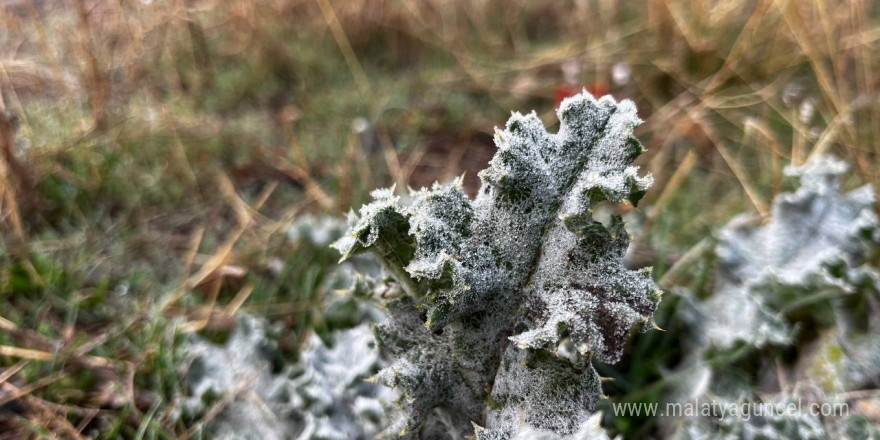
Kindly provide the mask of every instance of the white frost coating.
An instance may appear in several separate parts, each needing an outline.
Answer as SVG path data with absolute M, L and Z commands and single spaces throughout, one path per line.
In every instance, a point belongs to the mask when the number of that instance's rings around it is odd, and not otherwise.
M 185 411 L 197 417 L 209 409 L 212 400 L 218 400 L 226 396 L 235 396 L 230 402 L 205 428 L 211 438 L 228 439 L 251 438 L 255 439 L 278 440 L 295 437 L 303 423 L 296 417 L 291 415 L 292 407 L 289 401 L 292 390 L 291 384 L 282 377 L 272 372 L 271 354 L 276 348 L 266 339 L 264 324 L 255 318 L 246 316 L 240 318 L 238 325 L 224 345 L 219 345 L 194 337 L 187 342 L 186 356 L 191 362 L 183 378 L 191 397 L 184 402 Z M 257 395 L 265 402 L 268 412 L 248 398 L 251 392 Z
M 714 295 L 697 307 L 702 314 L 696 319 L 705 338 L 689 350 L 690 356 L 680 371 L 682 392 L 672 400 L 678 402 L 694 398 L 733 404 L 758 401 L 742 373 L 726 364 L 724 370 L 704 360 L 708 352 L 724 353 L 738 343 L 745 343 L 746 348 L 789 343 L 790 328 L 799 322 L 797 316 L 818 317 L 825 314 L 848 339 L 846 344 L 831 343 L 827 335 L 817 346 L 826 350 L 798 346 L 798 384 L 836 392 L 850 391 L 866 385 L 876 368 L 869 367 L 876 357 L 877 344 L 866 343 L 876 335 L 841 330 L 847 326 L 840 301 L 829 300 L 880 291 L 877 268 L 873 267 L 880 238 L 873 191 L 869 185 L 843 193 L 840 178 L 847 170 L 846 164 L 831 157 L 819 157 L 802 167 L 786 169 L 786 174 L 800 178 L 800 187 L 794 192 L 779 195 L 774 201 L 770 216 L 763 225 L 745 215 L 734 219 L 721 233 L 717 253 L 719 265 Z M 796 438 L 880 438 L 877 427 L 857 417 L 817 418 L 806 412 L 792 416 L 777 415 L 749 421 L 732 418 L 719 424 L 715 418 L 687 419 L 676 424 L 672 438 L 760 438 L 773 439 Z M 800 395 L 780 394 L 760 397 L 760 402 L 783 403 L 799 399 Z
M 593 412 L 601 390 L 590 358 L 612 363 L 620 358 L 627 332 L 637 323 L 648 330 L 661 295 L 647 270 L 631 271 L 622 262 L 629 238 L 619 217 L 607 227 L 593 218 L 593 208 L 602 201 L 637 203 L 652 182 L 650 177 L 640 177 L 631 162 L 644 150 L 631 133 L 640 122 L 633 103 L 605 97 L 597 100 L 586 92 L 563 101 L 559 109 L 560 131 L 550 135 L 535 113 L 513 113 L 503 130 L 496 129 L 495 141 L 498 151 L 480 176 L 483 184 L 474 201 L 463 193 L 460 181 L 423 190 L 402 201 L 390 189 L 374 192 L 375 201 L 350 216 L 350 233 L 333 245 L 347 258 L 368 249 L 377 256 L 388 273 L 408 296 L 386 304 L 390 318 L 375 329 L 380 347 L 395 361 L 375 379 L 400 390 L 401 417 L 385 431 L 392 436 L 439 438 L 470 431 L 472 422 L 487 426 L 478 437 L 506 439 L 527 428 L 548 430 L 560 435 L 574 434 Z M 563 340 L 575 348 L 556 355 Z
M 870 246 L 876 246 L 878 219 L 873 210 L 874 196 L 872 188 L 867 185 L 845 194 L 841 192 L 840 178 L 847 170 L 847 164 L 830 157 L 819 157 L 802 167 L 786 169 L 786 174 L 799 177 L 801 185 L 796 192 L 779 195 L 774 202 L 769 220 L 762 227 L 746 217 L 735 218 L 722 232 L 717 250 L 720 265 L 716 293 L 705 305 L 712 315 L 706 326 L 710 341 L 721 348 L 728 348 L 738 340 L 760 345 L 767 343 L 783 343 L 788 340 L 784 324 L 776 314 L 785 306 L 807 295 L 828 288 L 850 293 L 857 284 L 877 281 L 877 271 L 862 264 Z M 842 268 L 845 273 L 836 273 L 835 268 Z
M 340 218 L 335 216 L 316 216 L 308 214 L 298 217 L 288 228 L 287 233 L 288 239 L 294 242 L 304 241 L 316 246 L 326 246 L 333 242 L 345 234 L 347 227 L 346 223 Z
M 602 412 L 596 412 L 580 425 L 577 431 L 570 435 L 560 435 L 552 431 L 529 428 L 525 428 L 518 432 L 511 440 L 611 440 L 600 424 L 602 416 Z
M 373 437 L 381 430 L 385 421 L 384 409 L 381 402 L 393 398 L 394 394 L 390 389 L 369 383 L 365 380 L 381 366 L 371 329 L 365 325 L 335 332 L 335 345 L 330 349 L 313 335 L 301 355 L 303 362 L 298 375 L 291 380 L 296 391 L 292 398 L 293 406 L 303 414 L 305 425 L 298 439 L 313 439 L 342 440 Z
M 329 349 L 315 335 L 311 336 L 302 352 L 302 362 L 292 366 L 272 367 L 279 356 L 276 345 L 267 338 L 263 322 L 253 317 L 243 315 L 226 343 L 219 345 L 194 337 L 185 348 L 191 362 L 184 379 L 191 397 L 183 404 L 188 412 L 196 416 L 210 409 L 209 400 L 232 396 L 231 401 L 204 427 L 211 438 L 226 439 L 337 439 L 368 438 L 374 436 L 385 423 L 383 408 L 379 402 L 393 397 L 392 390 L 363 381 L 381 367 L 371 331 L 366 325 L 334 333 L 335 345 Z

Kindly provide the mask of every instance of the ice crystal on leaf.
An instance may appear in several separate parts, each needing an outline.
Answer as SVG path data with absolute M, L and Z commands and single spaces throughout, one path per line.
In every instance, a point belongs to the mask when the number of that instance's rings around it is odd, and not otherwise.
M 463 192 L 460 181 L 416 192 L 402 199 L 391 189 L 374 191 L 374 201 L 350 216 L 350 233 L 335 244 L 345 258 L 370 250 L 406 295 L 385 302 L 390 317 L 375 329 L 380 348 L 393 360 L 374 379 L 399 390 L 400 418 L 385 431 L 390 436 L 429 438 L 454 438 L 471 432 L 472 423 L 486 426 L 477 431 L 478 438 L 511 438 L 526 429 L 547 431 L 561 436 L 576 433 L 593 413 L 601 390 L 591 359 L 612 363 L 620 358 L 627 333 L 636 323 L 649 330 L 660 296 L 648 270 L 627 270 L 622 261 L 629 239 L 619 217 L 608 228 L 593 218 L 592 211 L 599 202 L 637 203 L 651 184 L 651 177 L 640 177 L 631 162 L 644 150 L 631 132 L 641 122 L 631 101 L 615 102 L 610 96 L 596 100 L 586 92 L 563 101 L 557 112 L 561 124 L 557 134 L 548 133 L 535 113 L 514 113 L 503 130 L 496 130 L 495 140 L 498 150 L 487 168 L 479 174 L 483 185 L 473 201 Z

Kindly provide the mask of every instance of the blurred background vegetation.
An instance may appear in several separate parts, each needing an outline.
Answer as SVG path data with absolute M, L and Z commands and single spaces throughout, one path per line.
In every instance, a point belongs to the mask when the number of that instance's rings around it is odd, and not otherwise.
M 788 188 L 782 168 L 831 151 L 854 165 L 847 184 L 880 183 L 878 147 L 880 139 L 880 5 L 870 1 L 718 0 L 619 2 L 608 0 L 533 2 L 522 0 L 165 0 L 5 0 L 0 3 L 0 345 L 0 438 L 116 438 L 190 438 L 196 431 L 177 415 L 181 393 L 177 348 L 187 333 L 208 335 L 228 329 L 240 310 L 263 316 L 280 326 L 279 342 L 292 359 L 309 329 L 320 327 L 321 283 L 338 258 L 334 251 L 287 239 L 290 222 L 307 213 L 341 215 L 367 200 L 369 189 L 394 184 L 416 188 L 463 174 L 471 195 L 478 185 L 477 173 L 493 155 L 492 132 L 514 111 L 536 110 L 551 130 L 557 124 L 554 109 L 561 98 L 582 90 L 634 100 L 645 122 L 635 133 L 649 150 L 638 162 L 657 182 L 640 205 L 633 256 L 637 265 L 653 265 L 662 288 L 700 290 L 711 284 L 711 234 L 739 212 L 765 214 L 774 195 Z M 625 361 L 600 373 L 616 378 L 605 390 L 609 397 L 657 401 L 662 370 L 678 362 L 677 323 L 667 318 L 675 299 L 667 297 L 656 321 L 668 331 L 635 336 Z M 644 420 L 615 420 L 610 427 L 626 434 L 650 434 Z

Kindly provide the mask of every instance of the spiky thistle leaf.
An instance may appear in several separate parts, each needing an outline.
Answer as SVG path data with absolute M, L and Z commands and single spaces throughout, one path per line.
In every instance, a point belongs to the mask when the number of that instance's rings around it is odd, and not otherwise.
M 593 210 L 601 201 L 637 203 L 651 183 L 650 177 L 640 177 L 631 162 L 644 150 L 631 132 L 641 122 L 631 101 L 615 102 L 610 96 L 597 100 L 585 92 L 564 101 L 558 110 L 560 129 L 555 135 L 547 132 L 536 114 L 512 114 L 504 130 L 496 130 L 497 152 L 481 175 L 482 185 L 474 201 L 465 196 L 460 181 L 424 189 L 403 200 L 388 190 L 375 193 L 376 200 L 362 208 L 359 216 L 352 216 L 350 236 L 336 244 L 344 257 L 365 250 L 372 250 L 409 296 L 387 303 L 390 318 L 376 328 L 378 343 L 394 360 L 376 379 L 400 389 L 402 417 L 387 433 L 406 437 L 443 435 L 432 430 L 469 431 L 472 421 L 486 426 L 479 435 L 508 439 L 526 426 L 565 435 L 575 432 L 592 414 L 601 390 L 590 358 L 614 363 L 620 358 L 627 332 L 637 323 L 651 324 L 660 296 L 648 270 L 629 271 L 622 262 L 629 240 L 619 217 L 608 228 L 593 218 Z M 573 354 L 559 354 L 559 346 L 573 343 L 576 348 Z

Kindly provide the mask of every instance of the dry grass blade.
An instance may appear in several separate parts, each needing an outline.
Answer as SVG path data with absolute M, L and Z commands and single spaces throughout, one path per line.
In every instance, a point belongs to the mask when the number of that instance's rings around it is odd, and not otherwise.
M 323 209 L 334 211 L 336 205 L 332 197 L 326 193 L 308 170 L 296 164 L 291 163 L 284 158 L 277 149 L 271 152 L 262 147 L 260 150 L 265 157 L 270 158 L 267 162 L 280 171 L 295 181 L 303 185 L 307 193 L 318 202 Z
M 0 382 L 0 388 L 9 393 L 8 397 L 4 397 L 0 394 L 0 408 L 8 402 L 4 401 L 8 398 L 10 402 L 16 400 L 22 400 L 30 415 L 42 421 L 40 425 L 57 429 L 63 432 L 67 438 L 82 440 L 86 439 L 77 428 L 72 425 L 67 419 L 66 414 L 60 411 L 58 405 L 51 405 L 47 402 L 30 394 L 43 387 L 48 385 L 58 379 L 51 376 L 20 388 L 8 383 L 4 383 Z
M 653 223 L 668 201 L 680 187 L 697 163 L 698 155 L 694 150 L 689 150 L 687 154 L 663 188 L 663 190 L 657 200 L 652 205 L 651 210 L 648 216 L 647 224 L 649 225 Z
M 387 166 L 396 183 L 402 187 L 405 187 L 407 174 L 402 168 L 397 153 L 394 148 L 391 138 L 386 128 L 380 125 L 375 127 L 376 133 L 383 152 L 383 155 Z
M 726 144 L 717 134 L 710 124 L 701 118 L 695 118 L 704 133 L 713 143 L 716 149 L 734 174 L 737 179 L 744 190 L 748 198 L 759 213 L 763 216 L 767 214 L 769 208 L 767 203 L 761 198 L 759 193 L 747 176 L 741 165 L 734 158 Z
M 334 9 L 328 0 L 315 0 L 321 10 L 327 25 L 330 29 L 336 42 L 346 61 L 363 96 L 368 98 L 372 96 L 372 89 L 367 76 L 352 47 L 349 39 L 345 31 L 341 25 Z
M 259 213 L 252 209 L 238 194 L 232 182 L 226 174 L 217 174 L 216 179 L 220 191 L 232 207 L 236 214 L 238 223 L 241 225 L 249 224 L 253 219 L 259 217 Z
M 22 387 L 17 387 L 7 382 L 0 385 L 8 394 L 4 395 L 0 395 L 0 407 L 30 394 L 59 380 L 63 379 L 67 373 L 63 371 L 60 371 L 41 378 Z
M 18 326 L 17 326 L 12 322 L 5 318 L 1 316 L 0 317 L 0 330 L 11 331 L 13 331 L 18 330 Z
M 23 368 L 29 364 L 30 360 L 20 360 L 15 364 L 8 368 L 0 372 L 0 385 L 4 384 L 16 374 Z
M 319 6 L 329 28 L 353 75 L 358 88 L 365 99 L 371 102 L 374 94 L 369 80 L 357 56 L 345 31 L 341 25 L 334 9 L 328 0 L 315 0 Z M 390 172 L 394 179 L 401 187 L 406 187 L 405 174 L 401 166 L 399 159 L 387 130 L 377 124 L 375 128 L 386 163 Z
M 4 345 L 0 345 L 0 355 L 29 360 L 44 361 L 49 361 L 56 360 L 60 354 L 51 352 L 40 350 L 17 347 Z M 84 355 L 80 353 L 74 353 L 77 359 L 94 368 L 105 368 L 117 366 L 120 362 L 103 357 Z M 87 349 L 82 349 L 77 351 L 87 351 Z
M 165 311 L 179 300 L 186 294 L 188 288 L 187 278 L 188 278 L 202 241 L 205 230 L 204 226 L 199 226 L 191 238 L 182 265 L 183 269 L 181 273 L 184 279 L 177 283 L 177 288 L 171 296 L 166 299 L 160 309 Z
M 56 356 L 54 353 L 38 350 L 15 347 L 12 346 L 0 345 L 0 355 L 29 360 L 48 361 L 53 360 Z
M 690 265 L 703 258 L 705 254 L 712 251 L 714 242 L 711 238 L 705 238 L 699 242 L 690 249 L 669 268 L 658 282 L 659 286 L 664 289 L 669 289 L 677 284 L 686 272 L 686 270 Z
M 231 255 L 233 249 L 235 245 L 250 225 L 253 220 L 252 213 L 256 213 L 262 206 L 274 190 L 276 186 L 274 184 L 267 187 L 259 196 L 257 202 L 253 207 L 243 210 L 244 218 L 240 218 L 238 227 L 212 255 L 196 274 L 190 277 L 185 284 L 189 288 L 203 283 L 222 266 L 226 264 Z
M 226 309 L 226 313 L 231 316 L 234 316 L 237 312 L 247 300 L 254 290 L 254 285 L 249 284 L 240 289 L 239 291 L 227 307 Z
M 107 107 L 110 96 L 110 84 L 109 79 L 104 72 L 92 46 L 92 32 L 89 17 L 90 9 L 86 4 L 85 0 L 75 0 L 78 17 L 78 29 L 82 56 L 87 60 L 87 72 L 82 73 L 85 77 L 84 83 L 87 84 L 87 90 L 89 94 L 89 102 L 92 112 L 94 125 L 97 130 L 102 130 L 108 126 L 108 116 Z
M 258 197 L 254 206 L 240 209 L 239 227 L 220 247 L 208 260 L 197 273 L 188 279 L 185 284 L 187 289 L 206 283 L 208 291 L 208 303 L 204 315 L 193 322 L 189 322 L 183 326 L 182 331 L 187 333 L 201 330 L 209 324 L 219 293 L 223 279 L 217 272 L 227 265 L 232 255 L 233 248 L 244 233 L 253 222 L 253 217 L 268 199 L 276 186 L 270 184 Z M 234 198 L 246 206 L 245 202 L 240 200 L 235 194 Z M 232 191 L 234 196 L 234 188 Z
M 799 7 L 807 4 L 792 0 L 781 0 L 774 3 L 781 10 L 783 18 L 800 46 L 806 55 L 822 91 L 824 95 L 832 105 L 836 113 L 843 112 L 844 106 L 841 102 L 830 73 L 827 70 L 825 64 L 827 57 L 823 55 L 813 42 L 806 25 L 800 15 Z
M 844 113 L 841 113 L 836 116 L 824 131 L 809 154 L 807 161 L 808 161 L 812 158 L 825 154 L 837 139 L 840 133 L 840 129 L 846 122 L 848 115 Z

